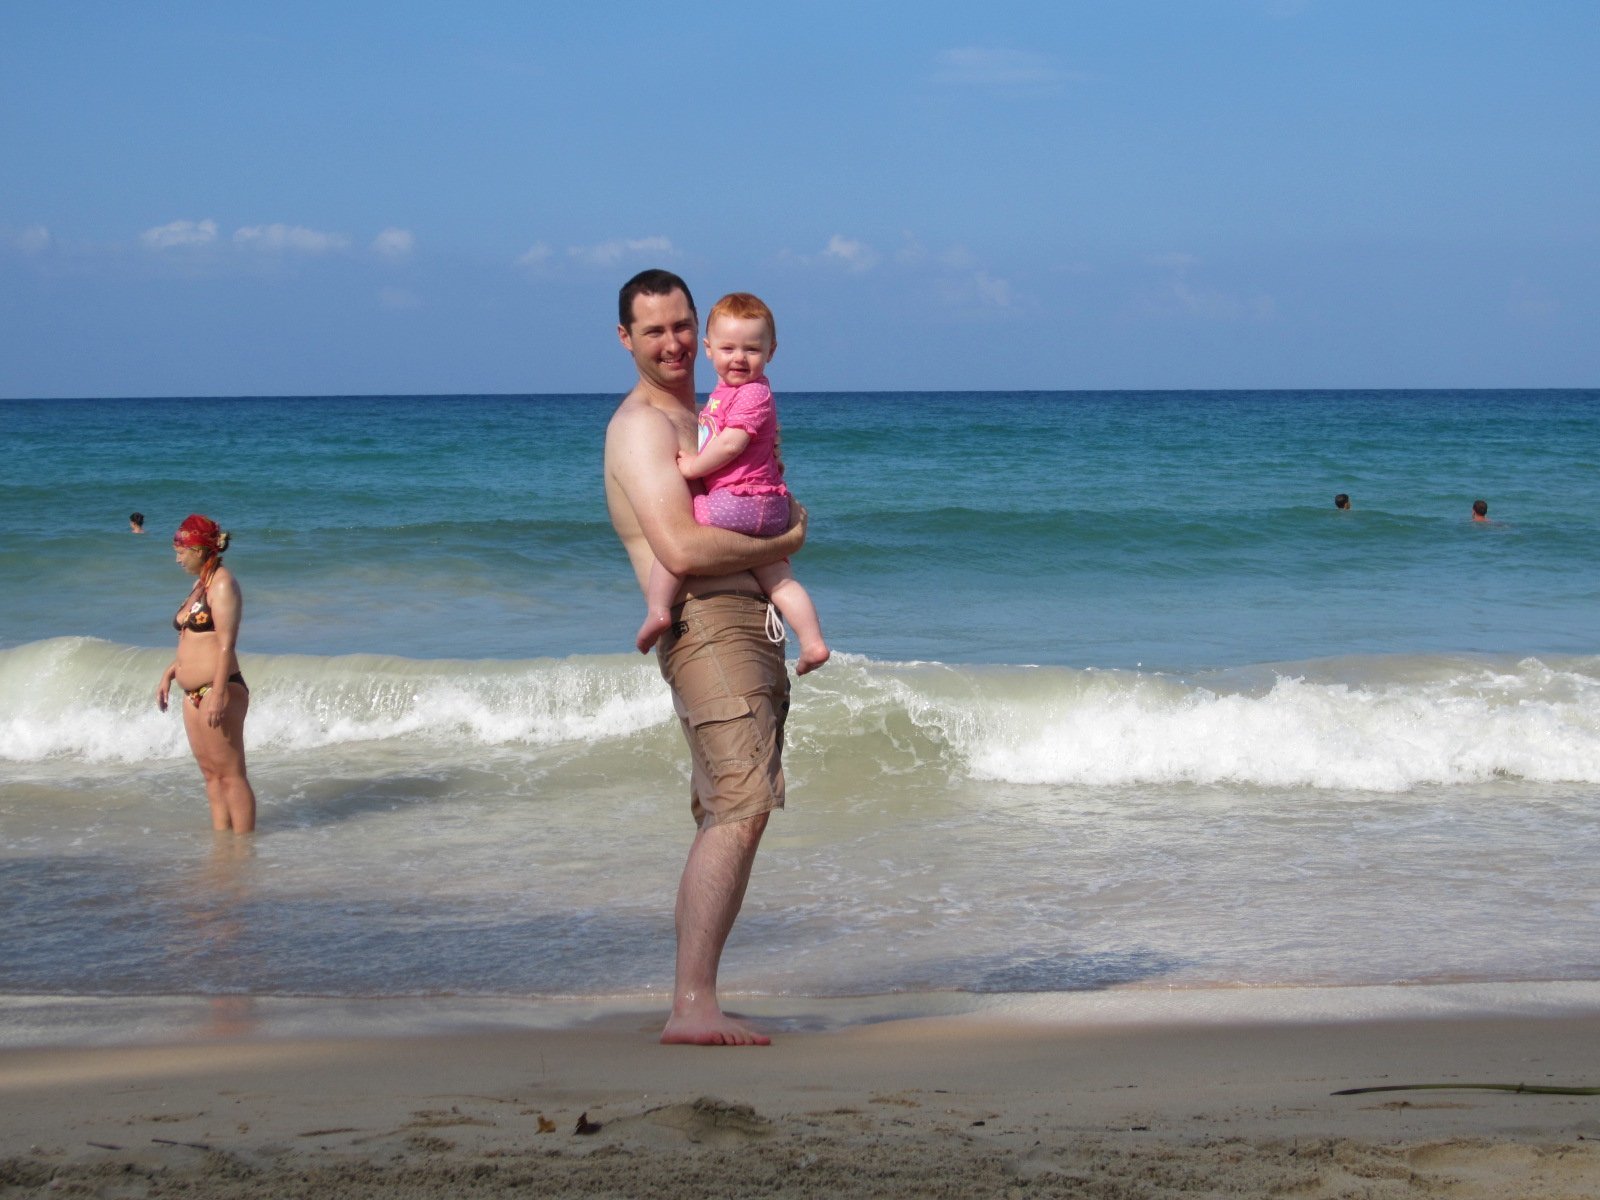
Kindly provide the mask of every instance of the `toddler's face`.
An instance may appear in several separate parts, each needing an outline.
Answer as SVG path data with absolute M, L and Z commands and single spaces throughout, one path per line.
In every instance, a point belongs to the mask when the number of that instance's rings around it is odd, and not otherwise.
M 766 321 L 760 318 L 737 318 L 719 315 L 708 327 L 704 343 L 712 365 L 721 381 L 732 386 L 738 386 L 762 376 L 774 349 Z

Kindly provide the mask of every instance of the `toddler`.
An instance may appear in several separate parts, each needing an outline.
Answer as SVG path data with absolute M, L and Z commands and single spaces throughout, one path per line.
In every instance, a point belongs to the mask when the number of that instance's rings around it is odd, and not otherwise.
M 774 536 L 788 528 L 789 498 L 777 456 L 778 421 L 774 401 L 763 370 L 777 347 L 774 318 L 764 302 L 747 293 L 734 293 L 721 298 L 708 315 L 704 344 L 720 382 L 699 414 L 698 453 L 679 452 L 678 467 L 687 481 L 702 480 L 706 492 L 694 496 L 694 514 L 697 522 L 755 536 Z M 800 676 L 824 664 L 830 656 L 813 603 L 785 560 L 752 571 L 770 600 L 794 630 L 801 644 L 795 672 Z M 646 590 L 647 615 L 635 641 L 639 651 L 647 651 L 670 625 L 670 607 L 682 580 L 654 562 Z

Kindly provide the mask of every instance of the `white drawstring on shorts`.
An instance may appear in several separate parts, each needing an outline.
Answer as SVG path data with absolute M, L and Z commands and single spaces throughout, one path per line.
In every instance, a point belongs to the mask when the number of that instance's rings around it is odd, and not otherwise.
M 766 610 L 765 627 L 766 636 L 772 644 L 782 645 L 785 641 L 785 631 L 783 621 L 776 608 L 769 599 Z

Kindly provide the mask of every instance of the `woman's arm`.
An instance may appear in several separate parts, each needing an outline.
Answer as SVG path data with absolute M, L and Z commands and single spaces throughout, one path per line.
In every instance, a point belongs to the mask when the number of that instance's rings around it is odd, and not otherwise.
M 236 645 L 242 612 L 242 599 L 239 586 L 229 570 L 219 567 L 208 585 L 207 597 L 213 616 L 215 635 L 218 640 L 215 672 L 210 689 L 203 698 L 202 708 L 208 724 L 214 728 L 222 724 L 229 705 L 228 679 L 235 656 Z
M 165 712 L 168 706 L 170 688 L 177 672 L 177 663 L 175 659 L 166 669 L 159 682 L 156 697 L 159 710 Z

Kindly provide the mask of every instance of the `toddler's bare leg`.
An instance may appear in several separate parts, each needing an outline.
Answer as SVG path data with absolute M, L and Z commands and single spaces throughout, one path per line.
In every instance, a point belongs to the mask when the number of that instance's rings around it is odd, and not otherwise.
M 772 602 L 795 632 L 800 642 L 800 651 L 796 667 L 796 675 L 803 675 L 827 662 L 831 653 L 824 640 L 817 611 L 807 591 L 794 577 L 788 563 L 781 562 L 755 569 L 754 575 Z
M 659 561 L 654 561 L 646 588 L 647 613 L 636 637 L 636 647 L 642 653 L 648 652 L 671 624 L 670 608 L 682 580 L 665 569 Z

